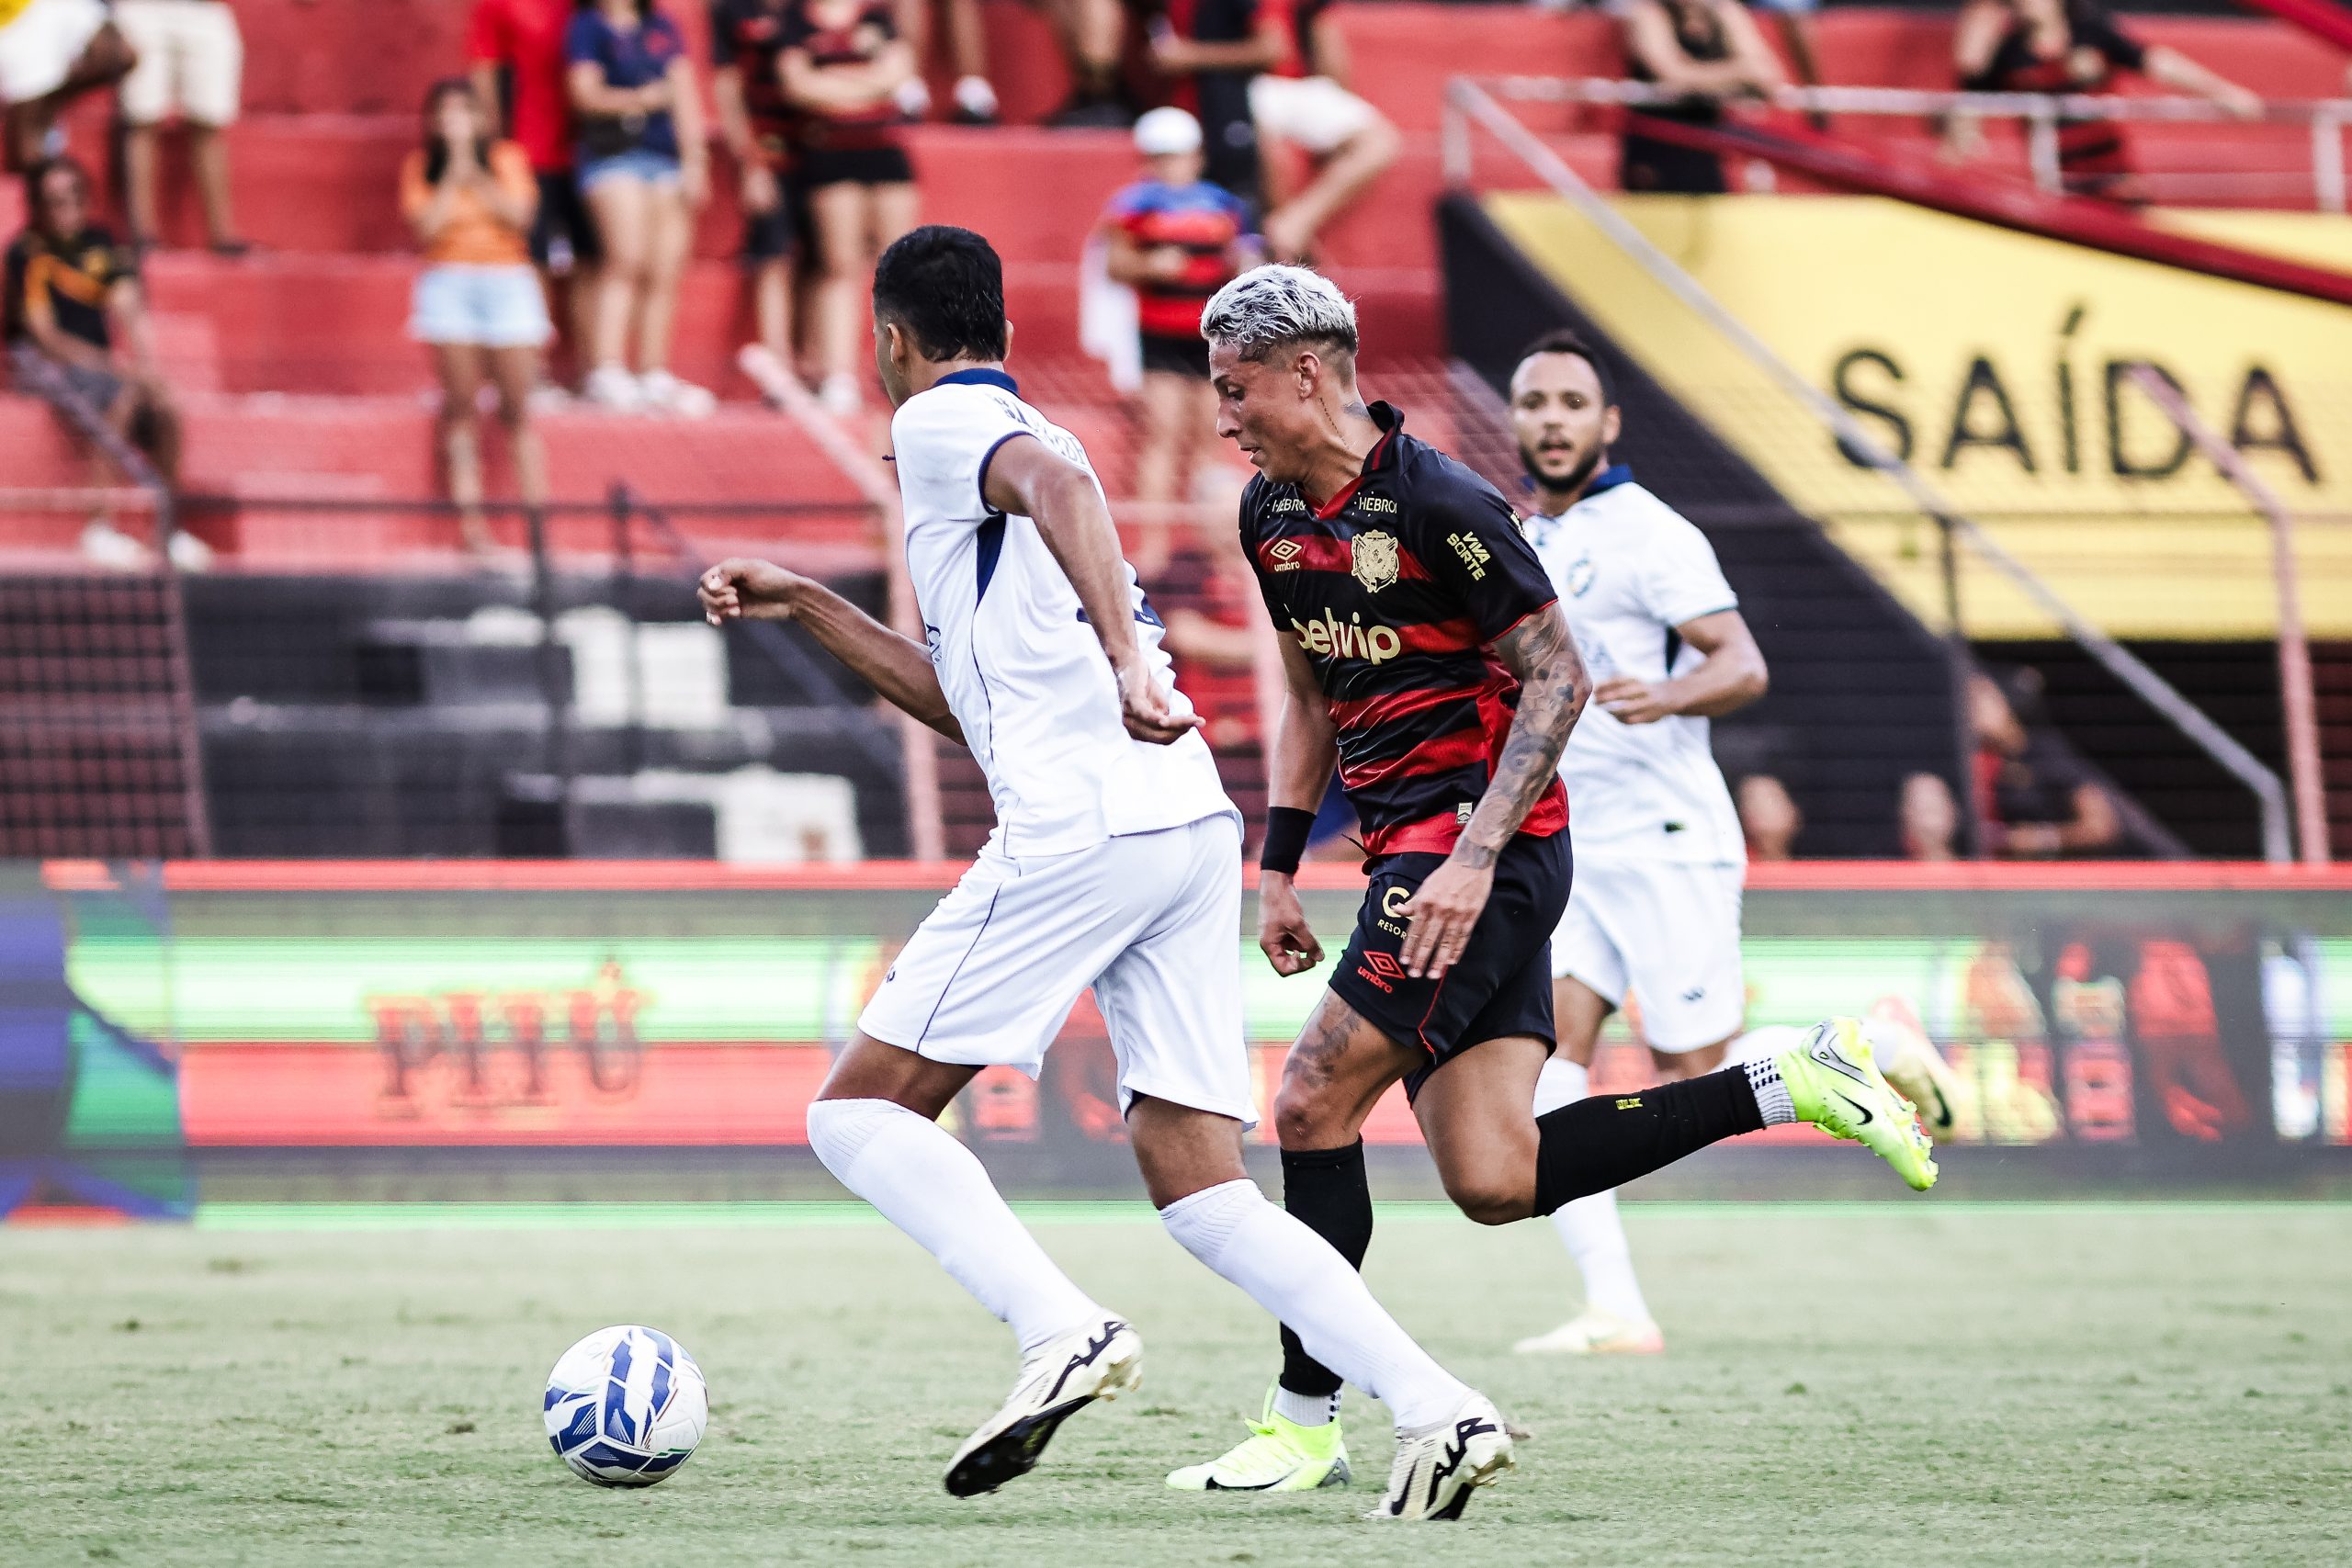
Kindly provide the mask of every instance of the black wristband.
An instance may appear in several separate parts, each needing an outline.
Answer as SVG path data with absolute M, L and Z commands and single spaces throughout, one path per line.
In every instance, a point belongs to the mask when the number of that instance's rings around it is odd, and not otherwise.
M 1259 862 L 1262 871 L 1294 874 L 1307 846 L 1317 812 L 1295 807 L 1270 807 L 1265 835 Z

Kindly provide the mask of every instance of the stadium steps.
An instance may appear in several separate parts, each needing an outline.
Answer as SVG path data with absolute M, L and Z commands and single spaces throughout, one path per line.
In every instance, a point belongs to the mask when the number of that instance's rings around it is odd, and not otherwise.
M 894 728 L 873 712 L 871 693 L 830 669 L 813 687 L 799 683 L 735 627 L 723 635 L 722 668 L 662 657 L 662 628 L 702 636 L 690 586 L 680 578 L 560 578 L 558 613 L 586 611 L 637 618 L 640 723 L 612 713 L 613 672 L 582 675 L 597 658 L 590 643 L 569 639 L 555 650 L 557 685 L 572 697 L 562 743 L 565 770 L 580 782 L 562 808 L 547 781 L 557 757 L 541 694 L 537 626 L 526 585 L 494 577 L 246 576 L 188 580 L 187 592 L 190 649 L 217 853 L 267 857 L 712 854 L 716 821 L 711 805 L 636 786 L 649 773 L 687 778 L 762 767 L 792 773 L 812 754 L 851 784 L 857 828 L 868 853 L 904 853 L 905 824 Z M 882 579 L 871 573 L 836 579 L 835 586 L 859 603 L 879 606 Z M 813 651 L 804 636 L 786 628 L 801 655 Z
M 448 557 L 458 547 L 451 518 L 390 505 L 438 493 L 431 414 L 423 398 L 195 394 L 183 399 L 188 423 L 186 522 L 233 563 L 250 570 L 359 568 L 411 557 Z M 847 477 L 780 416 L 738 403 L 703 421 L 654 421 L 571 410 L 541 417 L 554 501 L 598 510 L 556 513 L 548 525 L 551 544 L 563 554 L 603 555 L 611 552 L 614 526 L 600 508 L 613 484 L 625 481 L 639 496 L 678 508 L 787 502 L 820 510 L 681 517 L 677 522 L 700 554 L 729 545 L 792 540 L 820 570 L 870 567 L 881 547 L 871 513 Z M 31 398 L 0 395 L 0 446 L 11 487 L 86 485 L 89 468 L 49 408 Z M 85 519 L 78 512 L 0 512 L 0 552 L 15 556 L 70 553 Z M 491 495 L 514 494 L 501 435 L 486 420 L 484 440 Z M 526 540 L 520 518 L 500 517 L 492 525 L 502 544 L 519 549 Z M 334 511 L 335 503 L 357 503 L 371 510 Z

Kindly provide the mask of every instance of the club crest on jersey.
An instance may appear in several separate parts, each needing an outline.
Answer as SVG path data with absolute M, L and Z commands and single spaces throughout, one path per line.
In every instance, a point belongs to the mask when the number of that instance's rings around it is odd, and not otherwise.
M 1569 569 L 1566 583 L 1570 596 L 1581 597 L 1592 587 L 1598 571 L 1589 555 L 1579 558 Z
M 1383 530 L 1368 530 L 1354 536 L 1351 546 L 1351 572 L 1368 592 L 1376 592 L 1398 581 L 1401 570 L 1399 547 L 1396 536 Z

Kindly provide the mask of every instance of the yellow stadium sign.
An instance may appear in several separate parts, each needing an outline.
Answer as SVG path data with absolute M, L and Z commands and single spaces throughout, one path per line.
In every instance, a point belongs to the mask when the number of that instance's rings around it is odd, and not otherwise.
M 2276 625 L 2267 535 L 2239 495 L 2130 377 L 2133 364 L 2154 363 L 2291 507 L 2313 519 L 2298 532 L 2307 613 L 2322 634 L 2352 636 L 2352 310 L 2043 240 L 1876 197 L 1623 197 L 1619 209 L 1777 352 L 2096 621 L 2120 636 L 2268 637 Z M 1942 618 L 1932 543 L 1905 495 L 1838 444 L 1804 407 L 1563 203 L 1548 197 L 1495 196 L 1488 206 L 1499 223 L 1613 338 L 1931 622 Z M 2352 270 L 2352 220 L 2311 215 L 2207 213 L 2163 220 L 2207 237 Z M 2047 635 L 2050 619 L 1981 565 L 1963 581 L 1962 623 L 1978 637 Z

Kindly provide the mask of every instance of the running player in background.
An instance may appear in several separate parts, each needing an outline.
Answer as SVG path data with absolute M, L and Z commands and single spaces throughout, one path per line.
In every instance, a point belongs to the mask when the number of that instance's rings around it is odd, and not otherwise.
M 1735 1069 L 1534 1115 L 1534 1089 L 1555 1042 L 1548 939 L 1569 900 L 1568 812 L 1557 764 L 1589 688 L 1558 597 L 1500 493 L 1454 460 L 1407 434 L 1398 411 L 1359 396 L 1355 310 L 1330 282 L 1305 268 L 1269 265 L 1242 275 L 1211 299 L 1204 313 L 1220 429 L 1260 469 L 1241 502 L 1241 536 L 1281 640 L 1289 692 L 1270 768 L 1270 820 L 1261 859 L 1260 946 L 1279 974 L 1301 975 L 1323 959 L 1292 881 L 1334 766 L 1363 826 L 1369 886 L 1353 936 L 1287 1060 L 1274 1111 L 1289 1210 L 1360 1266 L 1374 1227 L 1360 1127 L 1388 1087 L 1402 1080 L 1447 1192 L 1470 1218 L 1493 1225 L 1546 1213 L 1736 1134 L 1801 1118 L 1865 1142 L 1920 1190 L 1936 1175 L 1910 1108 L 1880 1076 L 1850 1020 L 1824 1024 L 1797 1047 Z M 1170 1475 L 1178 1489 L 1298 1490 L 1344 1482 L 1348 1468 L 1336 1415 L 1342 1377 L 1286 1334 L 1282 1374 L 1249 1438 L 1218 1459 Z M 1479 1484 L 1486 1455 L 1473 1444 L 1448 1482 Z M 1390 1495 L 1418 1497 L 1429 1483 L 1399 1470 Z
M 1241 1137 L 1256 1119 L 1239 998 L 1240 826 L 1189 705 L 1170 681 L 1159 622 L 1125 561 L 1100 484 L 1080 443 L 1022 400 L 1002 365 L 1009 339 L 999 257 L 978 233 L 937 225 L 915 230 L 887 249 L 874 273 L 874 337 L 903 498 L 908 565 L 925 624 L 925 644 L 899 636 L 817 582 L 762 560 L 729 559 L 704 574 L 700 595 L 709 619 L 792 619 L 899 708 L 971 749 L 986 773 L 999 822 L 977 863 L 902 949 L 808 1111 L 808 1139 L 828 1169 L 934 1256 L 953 1277 L 1015 1331 L 1023 1360 L 1011 1397 L 953 1456 L 944 1483 L 957 1496 L 989 1491 L 1028 1471 L 1064 1418 L 1137 1385 L 1142 1348 L 1135 1332 L 1063 1275 L 1011 1213 L 975 1156 L 935 1121 L 984 1065 L 1012 1065 L 1033 1077 L 1080 993 L 1092 987 L 1117 1056 L 1120 1101 L 1147 1189 L 1172 1236 L 1390 1406 L 1399 1425 L 1398 1473 L 1428 1479 L 1387 1507 L 1395 1517 L 1453 1517 L 1475 1472 L 1510 1464 L 1510 1442 L 1494 1405 L 1438 1367 L 1374 1302 L 1348 1261 L 1295 1218 L 1269 1202 L 1245 1173 Z
M 1577 876 L 1550 952 L 1559 1051 L 1544 1066 L 1535 1100 L 1539 1114 L 1580 1100 L 1605 1018 L 1633 998 L 1654 1069 L 1671 1082 L 1786 1048 L 1798 1032 L 1781 1027 L 1741 1037 L 1747 1002 L 1740 951 L 1744 844 L 1737 813 L 1709 747 L 1709 722 L 1755 702 L 1768 688 L 1767 666 L 1705 536 L 1609 458 L 1623 420 L 1610 376 L 1592 348 L 1572 332 L 1540 338 L 1521 358 L 1509 387 L 1514 433 L 1538 502 L 1525 528 L 1562 604 L 1594 683 L 1594 702 L 1563 753 L 1560 771 L 1574 807 Z M 1560 1327 L 1516 1345 L 1520 1352 L 1654 1353 L 1664 1342 L 1642 1295 L 1611 1190 L 1576 1199 L 1552 1216 L 1584 1280 L 1587 1310 Z M 1949 1127 L 1949 1102 L 1932 1075 L 1941 1061 L 1872 1033 L 1881 1069 L 1896 1088 Z

